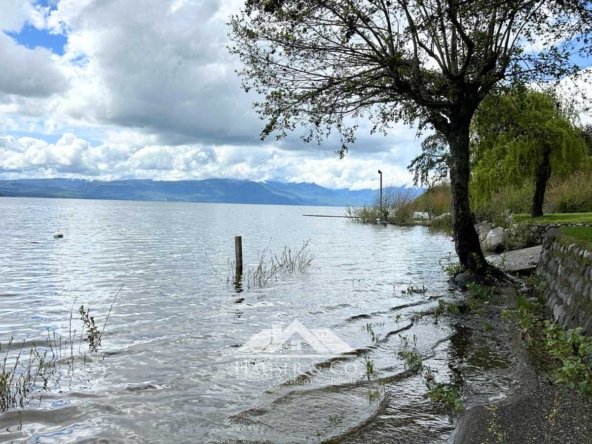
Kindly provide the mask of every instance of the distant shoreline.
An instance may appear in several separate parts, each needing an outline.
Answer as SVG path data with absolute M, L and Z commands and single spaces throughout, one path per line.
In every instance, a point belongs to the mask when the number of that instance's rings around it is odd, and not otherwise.
M 0 195 L 0 201 L 3 199 L 33 199 L 56 200 L 96 201 L 115 202 L 159 203 L 186 204 L 229 205 L 256 205 L 272 206 L 315 207 L 324 208 L 322 207 L 333 208 L 345 208 L 348 206 L 336 205 L 308 204 L 296 204 L 264 203 L 225 202 L 212 202 L 177 200 L 149 200 L 145 199 L 141 200 L 137 199 L 117 198 L 78 197 L 56 196 L 17 195 Z M 338 215 L 329 217 L 347 218 L 347 216 L 341 216 Z M 302 215 L 305 216 L 315 216 L 313 215 Z
M 369 189 L 364 190 L 330 189 L 311 183 L 256 182 L 247 180 L 217 179 L 170 181 L 159 181 L 135 179 L 112 181 L 92 181 L 80 179 L 20 179 L 16 180 L 0 180 L 0 197 L 88 199 L 97 200 L 179 202 L 275 205 L 316 206 L 341 207 L 366 205 L 376 199 L 378 191 Z M 409 188 L 415 193 L 420 194 L 423 190 L 416 188 Z

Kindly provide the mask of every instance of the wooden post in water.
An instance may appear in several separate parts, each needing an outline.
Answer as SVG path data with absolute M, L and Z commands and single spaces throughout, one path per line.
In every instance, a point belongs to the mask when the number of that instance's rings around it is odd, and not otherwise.
M 242 243 L 242 236 L 235 236 L 235 271 L 236 269 L 235 275 L 236 282 L 240 282 L 243 272 L 243 266 Z

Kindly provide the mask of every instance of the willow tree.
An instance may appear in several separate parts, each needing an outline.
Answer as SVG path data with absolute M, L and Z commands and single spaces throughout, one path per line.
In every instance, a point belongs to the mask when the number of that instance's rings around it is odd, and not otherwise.
M 341 135 L 339 152 L 342 156 L 355 138 L 356 123 L 361 117 L 372 122 L 374 130 L 386 133 L 395 122 L 419 125 L 420 130 L 432 127 L 445 138 L 449 146 L 449 164 L 453 204 L 453 227 L 456 251 L 461 264 L 474 271 L 481 272 L 487 268 L 472 221 L 469 199 L 469 127 L 474 113 L 480 103 L 498 82 L 510 79 L 521 80 L 557 78 L 577 71 L 577 66 L 570 62 L 570 54 L 576 52 L 587 53 L 587 37 L 592 19 L 587 2 L 572 0 L 298 0 L 246 0 L 243 10 L 231 19 L 231 52 L 240 56 L 244 66 L 240 72 L 246 90 L 254 89 L 262 99 L 254 105 L 266 123 L 261 137 L 273 134 L 281 138 L 301 125 L 303 140 L 325 140 L 335 130 Z
M 474 198 L 483 202 L 489 200 L 491 194 L 498 191 L 506 184 L 522 186 L 530 183 L 534 185 L 531 212 L 532 217 L 542 216 L 544 199 L 547 184 L 552 174 L 559 176 L 572 172 L 581 164 L 585 154 L 586 146 L 581 129 L 577 128 L 571 120 L 571 114 L 564 109 L 552 93 L 516 88 L 510 91 L 497 95 L 491 95 L 483 101 L 475 117 L 472 127 L 473 158 L 474 162 L 471 187 Z

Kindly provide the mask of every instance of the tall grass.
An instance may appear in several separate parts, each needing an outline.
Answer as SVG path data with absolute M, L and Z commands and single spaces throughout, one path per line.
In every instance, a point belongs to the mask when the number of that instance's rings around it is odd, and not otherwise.
M 430 219 L 451 212 L 452 202 L 452 198 L 450 184 L 446 183 L 442 183 L 429 188 L 426 192 L 416 198 L 414 205 L 417 211 L 425 212 L 429 214 Z
M 578 171 L 569 177 L 563 180 L 552 180 L 547 191 L 546 202 L 546 209 L 551 212 L 565 213 L 582 212 L 588 212 L 592 211 L 592 168 Z
M 416 195 L 412 190 L 404 189 L 388 189 L 386 195 L 386 201 L 390 210 L 389 213 L 388 221 L 397 224 L 404 224 L 410 221 L 413 217 L 414 212 L 416 211 L 415 204 Z
M 416 196 L 415 191 L 408 189 L 399 189 L 391 187 L 387 187 L 383 191 L 382 207 L 378 196 L 371 205 L 359 207 L 346 207 L 346 215 L 351 221 L 363 223 L 374 222 L 377 220 L 385 220 L 391 223 L 398 224 L 405 224 L 411 220 L 415 211 L 415 207 L 414 203 Z
M 373 222 L 377 220 L 382 220 L 384 215 L 383 215 L 378 204 L 373 204 L 359 207 L 352 207 L 350 206 L 346 207 L 346 215 L 352 222 L 365 223 Z

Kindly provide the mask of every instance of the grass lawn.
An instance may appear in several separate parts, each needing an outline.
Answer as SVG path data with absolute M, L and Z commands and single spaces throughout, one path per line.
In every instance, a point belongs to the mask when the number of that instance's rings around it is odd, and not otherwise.
M 586 245 L 588 247 L 592 247 L 592 227 L 561 227 L 560 230 L 563 235 L 575 239 L 578 243 Z
M 592 211 L 587 213 L 551 213 L 537 218 L 533 218 L 529 215 L 525 214 L 515 214 L 513 217 L 516 222 L 534 223 L 563 223 L 567 224 L 572 223 L 592 223 Z
M 581 223 L 592 224 L 592 212 L 587 213 L 551 213 L 537 218 L 533 218 L 529 215 L 525 214 L 518 214 L 513 216 L 515 221 L 523 223 L 546 224 L 544 223 L 575 224 Z M 592 227 L 572 227 L 564 226 L 559 229 L 564 236 L 574 239 L 578 243 L 586 246 L 592 248 Z

